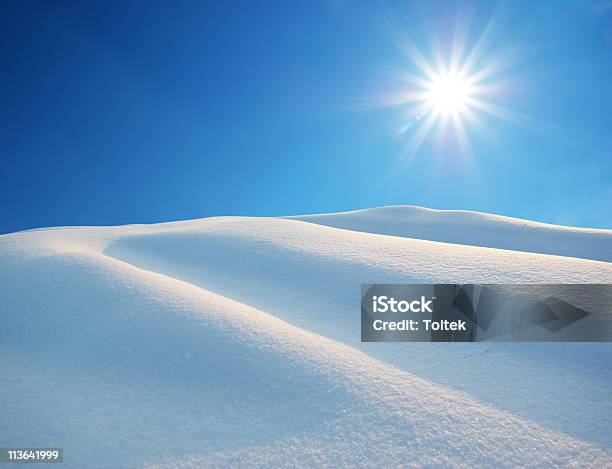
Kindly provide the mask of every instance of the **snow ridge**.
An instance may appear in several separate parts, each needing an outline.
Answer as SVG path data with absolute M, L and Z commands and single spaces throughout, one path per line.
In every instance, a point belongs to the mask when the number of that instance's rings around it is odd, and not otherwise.
M 452 243 L 549 254 L 607 261 L 612 262 L 612 230 L 568 227 L 478 212 L 455 210 L 437 210 L 414 206 L 390 206 L 373 209 L 331 214 L 294 216 L 289 218 L 350 230 Z

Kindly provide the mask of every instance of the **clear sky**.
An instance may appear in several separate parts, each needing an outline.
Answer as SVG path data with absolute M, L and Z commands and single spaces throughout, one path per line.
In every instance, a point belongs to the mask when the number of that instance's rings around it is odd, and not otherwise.
M 612 1 L 417 2 L 334 1 L 94 1 L 80 2 L 7 0 L 0 3 L 1 68 L 0 79 L 0 229 L 2 233 L 42 226 L 146 223 L 218 215 L 278 215 L 340 211 L 392 204 L 414 204 L 436 208 L 486 211 L 556 223 L 612 228 Z M 471 73 L 496 68 L 485 80 L 488 92 L 481 101 L 496 106 L 459 116 L 465 135 L 461 138 L 440 120 L 427 132 L 422 131 L 425 118 L 409 103 L 394 98 L 412 94 L 415 82 L 405 78 L 422 74 L 414 50 L 419 49 L 427 62 L 451 60 L 458 30 L 465 32 L 465 56 L 475 48 L 482 52 Z

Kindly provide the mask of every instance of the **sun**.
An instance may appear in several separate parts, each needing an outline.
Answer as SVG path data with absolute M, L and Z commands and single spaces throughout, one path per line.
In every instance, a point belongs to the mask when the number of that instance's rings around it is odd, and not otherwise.
M 458 73 L 454 73 L 435 77 L 428 87 L 428 89 L 425 93 L 425 99 L 435 112 L 443 115 L 447 115 L 455 113 L 460 113 L 466 109 L 471 98 L 471 88 L 468 80 Z
M 426 141 L 439 148 L 452 149 L 451 153 L 455 155 L 468 155 L 472 152 L 470 138 L 473 130 L 488 134 L 494 133 L 493 126 L 483 117 L 485 115 L 517 122 L 527 121 L 522 116 L 499 105 L 512 84 L 505 72 L 515 59 L 500 53 L 493 55 L 487 52 L 488 35 L 494 29 L 492 21 L 469 47 L 467 29 L 460 21 L 455 37 L 449 42 L 435 41 L 430 54 L 422 53 L 406 35 L 400 35 L 399 50 L 410 60 L 396 70 L 400 88 L 379 98 L 378 102 L 384 106 L 400 107 L 402 122 L 395 128 L 401 136 L 406 138 L 406 145 L 402 151 L 402 159 L 408 163 Z

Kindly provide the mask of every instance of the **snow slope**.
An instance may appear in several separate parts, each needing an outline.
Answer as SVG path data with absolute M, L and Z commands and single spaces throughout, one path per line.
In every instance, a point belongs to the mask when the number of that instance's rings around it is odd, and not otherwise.
M 445 242 L 566 256 L 607 261 L 612 262 L 612 240 L 609 230 L 567 227 L 478 212 L 451 210 L 437 210 L 414 206 L 390 206 L 373 209 L 331 214 L 297 216 L 288 218 L 340 228 L 365 232 Z
M 603 467 L 612 465 L 612 346 L 606 344 L 362 344 L 359 340 L 360 283 L 379 282 L 523 282 L 611 283 L 612 265 L 609 261 L 612 231 L 534 226 L 483 214 L 469 222 L 439 213 L 446 222 L 414 222 L 420 217 L 400 216 L 425 209 L 394 207 L 359 212 L 301 219 L 225 217 L 162 224 L 38 230 L 0 236 L 0 362 L 2 417 L 0 421 L 0 446 L 64 446 L 66 464 L 76 467 L 325 466 L 437 465 L 448 466 L 558 466 Z M 522 230 L 521 252 L 502 236 L 477 238 L 478 227 L 486 234 L 491 216 L 499 233 Z M 415 224 L 432 240 L 411 238 Z M 451 233 L 471 233 L 471 238 L 449 238 Z M 537 254 L 547 245 L 555 255 Z

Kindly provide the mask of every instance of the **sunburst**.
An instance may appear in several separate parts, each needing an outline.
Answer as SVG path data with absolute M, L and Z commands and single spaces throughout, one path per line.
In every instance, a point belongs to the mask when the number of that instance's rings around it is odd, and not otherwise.
M 401 74 L 404 79 L 405 89 L 400 92 L 386 98 L 386 103 L 405 107 L 407 118 L 399 127 L 399 132 L 408 139 L 407 153 L 415 154 L 435 129 L 448 130 L 454 135 L 457 147 L 462 152 L 468 152 L 470 148 L 469 132 L 473 129 L 480 130 L 487 129 L 480 115 L 484 113 L 500 118 L 515 119 L 516 115 L 495 103 L 505 85 L 500 78 L 500 72 L 507 66 L 503 62 L 483 60 L 487 37 L 491 29 L 490 23 L 483 33 L 470 50 L 466 50 L 465 45 L 467 35 L 465 29 L 458 34 L 448 48 L 448 53 L 439 52 L 432 55 L 432 60 L 427 60 L 426 56 L 407 38 L 403 38 L 401 47 L 412 64 L 412 71 L 404 70 Z M 449 132 L 441 132 L 443 136 Z

